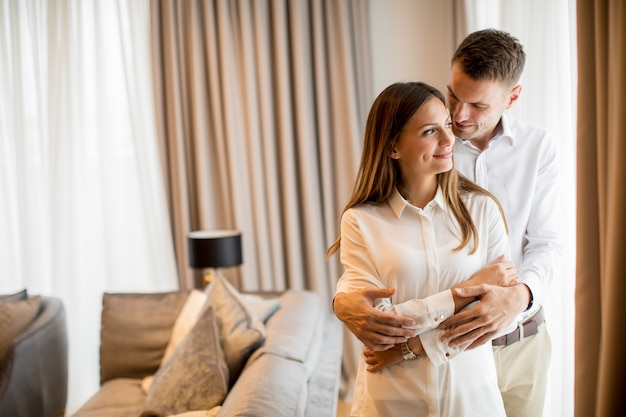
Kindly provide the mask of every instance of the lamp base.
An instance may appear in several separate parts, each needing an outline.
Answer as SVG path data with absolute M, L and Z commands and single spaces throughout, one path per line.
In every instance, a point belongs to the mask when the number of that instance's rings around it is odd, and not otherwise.
M 203 278 L 203 285 L 206 286 L 210 284 L 213 279 L 213 278 L 217 276 L 218 272 L 217 268 L 207 268 Z

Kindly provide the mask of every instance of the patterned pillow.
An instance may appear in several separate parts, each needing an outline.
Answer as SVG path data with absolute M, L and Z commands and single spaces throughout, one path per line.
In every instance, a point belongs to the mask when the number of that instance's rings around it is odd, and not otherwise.
M 144 410 L 141 416 L 145 417 L 174 415 L 196 410 L 209 410 L 222 403 L 228 392 L 228 371 L 219 337 L 219 331 L 212 308 L 207 308 L 194 326 L 163 366 L 161 366 L 155 375 L 144 403 Z
M 41 303 L 40 296 L 35 296 L 22 300 L 0 303 L 0 364 L 14 339 L 26 329 L 35 318 L 39 311 Z
M 245 363 L 252 353 L 263 343 L 265 336 L 265 327 L 262 321 L 258 320 L 256 315 L 245 303 L 238 291 L 223 278 L 218 276 L 214 278 L 205 291 L 208 297 L 204 308 L 213 308 L 220 328 L 220 337 L 229 371 L 230 379 L 230 386 L 232 386 L 238 377 Z

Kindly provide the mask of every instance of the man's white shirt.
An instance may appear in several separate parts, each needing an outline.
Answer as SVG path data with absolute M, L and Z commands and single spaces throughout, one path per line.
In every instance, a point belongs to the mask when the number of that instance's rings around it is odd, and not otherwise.
M 555 266 L 559 264 L 562 250 L 559 242 L 561 210 L 559 191 L 559 165 L 556 146 L 547 131 L 541 128 L 528 125 L 504 114 L 501 120 L 501 127 L 499 132 L 482 151 L 469 141 L 457 139 L 454 146 L 454 162 L 458 171 L 495 195 L 503 207 L 508 225 L 511 254 L 519 275 L 531 291 L 533 300 L 531 308 L 518 316 L 517 320 L 522 321 L 537 311 L 553 279 Z

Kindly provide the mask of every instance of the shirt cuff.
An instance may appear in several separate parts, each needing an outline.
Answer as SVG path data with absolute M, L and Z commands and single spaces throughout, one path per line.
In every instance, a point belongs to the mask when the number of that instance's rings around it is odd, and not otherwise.
M 404 302 L 394 305 L 393 309 L 396 314 L 412 318 L 416 321 L 414 326 L 405 326 L 403 327 L 417 330 L 419 334 L 424 331 L 436 328 L 443 321 L 450 316 L 454 314 L 454 301 L 451 290 L 446 290 L 425 298 L 422 300 L 417 299 Z M 426 312 L 423 312 L 424 308 L 419 306 L 426 306 Z
M 453 348 L 440 340 L 441 335 L 446 331 L 438 329 L 434 329 L 420 335 L 419 336 L 426 355 L 427 355 L 433 366 L 437 367 L 451 360 L 464 350 L 468 344 L 458 346 Z
M 532 272 L 525 274 L 521 282 L 526 285 L 529 289 L 531 293 L 530 295 L 531 299 L 531 303 L 527 307 L 526 311 L 531 309 L 533 306 L 540 305 L 542 301 L 541 299 L 542 289 L 542 283 L 538 275 Z

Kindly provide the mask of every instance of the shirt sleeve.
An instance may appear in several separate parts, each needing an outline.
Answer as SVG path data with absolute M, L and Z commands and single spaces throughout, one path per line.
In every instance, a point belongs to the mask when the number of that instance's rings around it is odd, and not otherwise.
M 341 228 L 341 241 L 340 252 L 341 262 L 344 267 L 344 271 L 337 284 L 336 294 L 342 292 L 348 293 L 363 288 L 384 288 L 384 284 L 378 279 L 379 273 L 376 268 L 371 252 L 361 230 L 357 217 L 349 210 L 342 215 Z M 454 313 L 454 302 L 449 289 L 423 299 L 413 299 L 393 306 L 390 299 L 379 299 L 374 303 L 374 307 L 382 311 L 388 311 L 411 318 L 417 323 L 411 327 L 419 333 L 438 327 L 442 316 L 446 317 Z
M 522 263 L 519 267 L 518 273 L 522 279 L 522 282 L 528 286 L 532 295 L 532 304 L 537 305 L 542 303 L 546 291 L 552 282 L 555 271 L 555 267 L 560 261 L 562 249 L 559 242 L 561 210 L 559 187 L 559 166 L 557 150 L 548 136 L 544 142 L 544 149 L 540 152 L 541 157 L 534 194 L 532 198 L 532 205 L 525 234 Z

